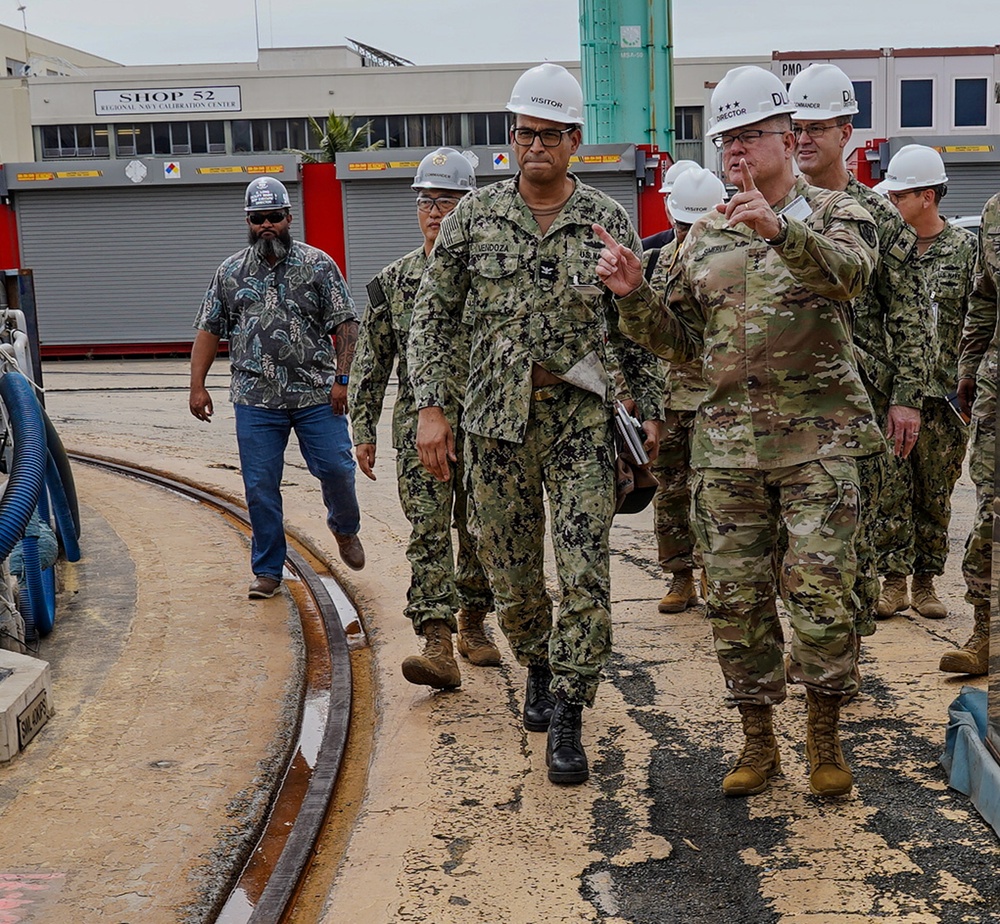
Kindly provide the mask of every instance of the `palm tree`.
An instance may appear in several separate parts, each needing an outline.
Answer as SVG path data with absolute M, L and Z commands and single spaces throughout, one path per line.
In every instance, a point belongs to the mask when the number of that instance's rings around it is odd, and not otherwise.
M 296 149 L 287 149 L 291 153 L 298 154 L 305 163 L 325 163 L 334 162 L 336 153 L 379 149 L 385 145 L 381 139 L 370 144 L 365 144 L 371 124 L 371 120 L 356 128 L 353 126 L 354 116 L 339 116 L 331 110 L 323 126 L 316 119 L 309 117 L 309 123 L 312 137 L 318 141 L 319 155 Z

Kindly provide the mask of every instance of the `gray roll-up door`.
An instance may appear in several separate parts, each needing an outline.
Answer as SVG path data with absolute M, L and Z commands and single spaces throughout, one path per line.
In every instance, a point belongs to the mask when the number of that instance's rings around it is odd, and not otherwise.
M 67 189 L 48 192 L 17 191 L 15 202 L 23 267 L 33 270 L 40 339 L 44 348 L 94 344 L 131 346 L 192 342 L 195 333 L 191 325 L 218 265 L 228 256 L 246 246 L 246 226 L 242 209 L 243 189 L 233 185 Z M 301 184 L 287 184 L 296 217 L 301 215 Z
M 360 315 L 367 305 L 366 284 L 385 266 L 422 244 L 423 238 L 418 225 L 415 203 L 416 194 L 410 187 L 410 182 L 401 178 L 376 182 L 353 181 L 344 184 L 344 199 L 347 266 L 345 270 L 350 290 Z
M 410 187 L 410 179 L 399 178 L 385 179 L 344 180 L 344 197 L 347 265 L 346 272 L 351 292 L 360 314 L 367 304 L 366 285 L 382 268 L 422 244 L 414 202 L 416 194 Z M 638 189 L 633 171 L 615 172 L 588 172 L 579 176 L 582 181 L 606 193 L 622 205 L 635 223 L 637 218 Z M 486 185 L 489 181 L 480 176 L 479 187 Z
M 1000 163 L 955 164 L 947 164 L 948 191 L 940 206 L 941 213 L 950 218 L 957 217 L 979 215 L 988 199 L 1000 190 Z

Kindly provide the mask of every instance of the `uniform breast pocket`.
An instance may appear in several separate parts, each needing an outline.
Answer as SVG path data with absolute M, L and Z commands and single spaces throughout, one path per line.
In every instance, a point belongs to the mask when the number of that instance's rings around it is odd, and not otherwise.
M 470 323 L 476 314 L 486 314 L 516 310 L 517 298 L 513 295 L 519 263 L 518 253 L 502 252 L 482 252 L 474 256 L 470 263 L 473 281 L 472 290 L 463 310 L 463 322 Z
M 598 314 L 603 313 L 603 304 L 607 291 L 596 273 L 596 254 L 593 262 L 578 260 L 568 262 L 566 283 L 568 297 L 566 301 L 573 319 L 589 322 L 594 320 Z
M 518 268 L 519 260 L 519 254 L 503 251 L 489 251 L 476 254 L 471 262 L 474 274 L 492 280 L 501 280 L 514 274 Z

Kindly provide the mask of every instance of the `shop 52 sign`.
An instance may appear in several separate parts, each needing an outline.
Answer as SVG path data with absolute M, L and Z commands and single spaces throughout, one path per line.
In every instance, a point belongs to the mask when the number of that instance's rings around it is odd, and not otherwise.
M 198 87 L 145 88 L 95 90 L 95 115 L 111 116 L 130 114 L 140 114 L 229 111 L 241 111 L 240 86 L 210 86 Z

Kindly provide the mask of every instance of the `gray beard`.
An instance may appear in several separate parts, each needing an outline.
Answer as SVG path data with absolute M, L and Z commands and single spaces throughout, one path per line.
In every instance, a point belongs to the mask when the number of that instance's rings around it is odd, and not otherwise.
M 276 237 L 266 238 L 258 236 L 250 229 L 249 234 L 251 247 L 258 259 L 267 261 L 274 260 L 282 260 L 287 254 L 292 242 L 290 234 L 286 231 Z

